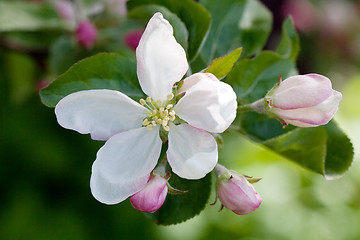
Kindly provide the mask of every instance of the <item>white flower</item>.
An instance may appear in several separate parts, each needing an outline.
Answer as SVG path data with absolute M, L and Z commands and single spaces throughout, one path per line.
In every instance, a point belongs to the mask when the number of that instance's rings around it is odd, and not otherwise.
M 98 201 L 108 204 L 117 204 L 142 189 L 146 184 L 152 171 L 156 165 L 159 158 L 163 142 L 160 136 L 168 140 L 167 158 L 173 172 L 182 178 L 191 179 L 201 179 L 215 167 L 218 157 L 217 143 L 209 132 L 220 133 L 227 129 L 236 116 L 237 103 L 235 94 L 231 86 L 218 80 L 214 75 L 207 73 L 197 73 L 185 79 L 182 86 L 178 89 L 174 84 L 179 81 L 187 71 L 188 67 L 185 51 L 173 36 L 173 30 L 168 21 L 164 19 L 161 13 L 157 13 L 150 19 L 136 51 L 137 61 L 137 73 L 142 90 L 149 96 L 146 100 L 140 99 L 141 105 L 120 92 L 112 90 L 90 90 L 77 92 L 64 97 L 57 105 L 55 111 L 59 124 L 65 128 L 75 130 L 83 134 L 90 133 L 92 138 L 96 140 L 106 140 L 105 145 L 98 151 L 96 159 L 93 164 L 90 184 L 92 193 Z

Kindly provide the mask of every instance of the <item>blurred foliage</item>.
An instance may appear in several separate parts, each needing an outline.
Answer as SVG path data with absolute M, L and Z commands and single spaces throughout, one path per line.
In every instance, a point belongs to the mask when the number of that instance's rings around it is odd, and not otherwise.
M 225 144 L 219 160 L 229 167 L 245 174 L 264 178 L 254 186 L 264 199 L 260 209 L 246 216 L 239 216 L 225 209 L 218 214 L 219 205 L 207 206 L 202 214 L 184 223 L 168 227 L 160 227 L 133 209 L 128 201 L 112 206 L 103 205 L 93 198 L 88 188 L 92 163 L 97 151 L 103 143 L 91 141 L 89 136 L 84 136 L 61 128 L 57 123 L 52 109 L 44 108 L 38 96 L 39 85 L 42 81 L 49 82 L 62 73 L 76 61 L 103 51 L 117 51 L 120 55 L 134 58 L 134 52 L 124 45 L 123 37 L 125 32 L 144 27 L 141 23 L 124 20 L 95 19 L 102 32 L 95 48 L 90 52 L 76 46 L 73 37 L 69 32 L 62 34 L 65 28 L 49 7 L 50 14 L 38 14 L 36 3 L 15 1 L 24 6 L 29 6 L 30 10 L 20 7 L 13 9 L 22 16 L 17 21 L 18 30 L 28 30 L 24 32 L 9 32 L 2 24 L 4 19 L 14 18 L 11 11 L 3 7 L 13 1 L 1 1 L 0 6 L 0 45 L 0 180 L 0 239 L 176 239 L 196 240 L 211 239 L 297 239 L 357 240 L 360 236 L 360 177 L 359 152 L 355 152 L 356 160 L 348 173 L 339 180 L 327 181 L 320 176 L 303 169 L 240 135 L 223 134 Z M 236 7 L 230 8 L 230 1 L 220 1 L 211 8 L 207 7 L 213 0 L 199 1 L 214 17 L 208 37 L 223 42 L 223 36 L 231 36 L 232 41 L 222 44 L 222 48 L 216 48 L 206 40 L 201 51 L 192 64 L 193 69 L 203 70 L 213 58 L 223 56 L 234 49 L 234 44 L 244 46 L 258 39 L 251 49 L 244 48 L 242 57 L 256 55 L 252 60 L 242 60 L 227 81 L 248 68 L 248 62 L 269 57 L 269 61 L 261 60 L 261 65 L 265 66 L 284 61 L 289 68 L 289 72 L 294 71 L 293 54 L 287 55 L 285 40 L 280 43 L 277 53 L 259 53 L 265 43 L 271 28 L 271 13 L 257 1 L 236 1 Z M 318 31 L 301 34 L 300 71 L 308 70 L 329 74 L 335 86 L 342 86 L 343 99 L 337 117 L 339 127 L 347 133 L 358 151 L 360 145 L 359 112 L 360 71 L 358 55 L 344 53 L 338 43 L 353 43 L 348 36 L 344 42 L 338 35 L 325 38 L 317 35 Z M 250 20 L 244 13 L 244 9 L 263 12 L 263 18 Z M 192 56 L 196 56 L 196 48 L 202 44 L 193 34 Z M 241 21 L 239 32 L 230 32 L 228 27 L 236 25 Z M 360 35 L 358 24 L 350 32 L 351 37 Z M 276 79 L 278 73 L 270 76 L 266 70 L 261 77 Z M 319 12 L 324 1 L 314 1 Z M 248 25 L 256 26 L 255 31 L 246 31 Z M 36 17 L 26 15 L 31 12 L 35 12 Z M 216 197 L 212 191 L 210 202 Z M 343 1 L 355 5 L 356 1 Z M 52 19 L 48 21 L 37 17 L 44 17 Z M 224 22 L 216 21 L 224 17 Z M 113 21 L 119 24 L 113 27 Z M 51 27 L 55 31 L 47 31 Z

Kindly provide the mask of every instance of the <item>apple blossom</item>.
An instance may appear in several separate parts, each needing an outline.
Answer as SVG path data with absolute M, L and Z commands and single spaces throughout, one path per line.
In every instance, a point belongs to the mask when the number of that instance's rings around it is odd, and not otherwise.
M 217 193 L 220 200 L 222 204 L 222 209 L 224 205 L 225 207 L 231 210 L 235 213 L 240 215 L 244 215 L 249 213 L 258 209 L 262 201 L 260 195 L 256 192 L 254 188 L 250 183 L 245 176 L 228 170 L 223 166 L 218 164 L 215 168 L 216 173 L 218 178 L 217 187 Z M 258 181 L 261 179 L 253 179 L 253 183 Z
M 332 89 L 331 82 L 327 77 L 316 74 L 309 74 L 305 75 L 298 75 L 290 77 L 282 81 L 280 80 L 266 95 L 264 99 L 260 99 L 249 106 L 254 110 L 263 113 L 267 112 L 279 119 L 285 127 L 288 123 L 299 127 L 314 127 L 327 124 L 334 116 L 338 108 L 339 103 L 342 98 L 342 94 L 339 92 Z
M 168 142 L 167 159 L 172 171 L 180 177 L 188 179 L 200 179 L 213 170 L 217 162 L 218 156 L 217 144 L 214 138 L 209 132 L 220 133 L 227 129 L 235 118 L 237 106 L 236 96 L 230 85 L 220 81 L 213 75 L 209 73 L 195 73 L 177 84 L 188 70 L 188 65 L 185 51 L 174 38 L 172 26 L 163 17 L 161 13 L 156 13 L 150 20 L 141 38 L 136 50 L 137 64 L 137 73 L 140 85 L 143 91 L 149 97 L 140 100 L 140 104 L 118 91 L 102 89 L 96 90 L 87 90 L 73 93 L 63 98 L 56 106 L 55 111 L 59 124 L 65 128 L 75 130 L 83 134 L 89 133 L 94 140 L 106 140 L 105 145 L 101 147 L 93 164 L 90 185 L 93 196 L 102 203 L 111 204 L 116 204 L 135 194 L 145 187 L 149 179 L 150 174 L 157 164 L 160 154 L 163 142 Z

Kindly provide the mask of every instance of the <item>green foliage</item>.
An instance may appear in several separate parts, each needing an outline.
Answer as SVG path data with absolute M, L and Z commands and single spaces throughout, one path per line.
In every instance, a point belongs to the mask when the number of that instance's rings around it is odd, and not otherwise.
M 186 180 L 179 177 L 174 174 L 170 178 L 169 182 L 174 188 L 185 191 L 187 190 L 188 192 L 181 194 L 168 194 L 164 204 L 161 208 L 154 213 L 146 215 L 156 222 L 157 224 L 166 225 L 176 224 L 182 222 L 191 218 L 197 215 L 204 209 L 210 195 L 211 189 L 211 174 L 209 174 L 200 180 Z
M 323 175 L 328 179 L 336 178 L 345 173 L 351 164 L 353 157 L 353 150 L 352 145 L 344 133 L 332 122 L 328 125 L 315 128 L 297 128 L 290 126 L 284 129 L 278 121 L 267 116 L 252 112 L 239 112 L 238 123 L 239 121 L 240 131 L 254 141 L 259 142 L 281 155 L 293 161 L 306 168 Z M 232 85 L 237 95 L 243 102 L 250 103 L 264 97 L 268 90 L 272 88 L 278 80 L 281 73 L 285 78 L 296 73 L 295 64 L 296 58 L 299 51 L 299 41 L 290 18 L 283 23 L 283 29 L 282 38 L 276 52 L 265 51 L 261 53 L 253 59 L 245 59 L 240 61 L 234 68 L 225 80 Z
M 140 12 L 147 12 L 142 17 L 142 21 L 148 21 L 150 12 L 157 10 L 163 11 L 162 10 L 166 9 L 168 10 L 163 12 L 165 16 L 170 16 L 170 20 L 177 24 L 174 26 L 177 37 L 184 32 L 183 25 L 177 20 L 180 19 L 185 24 L 188 34 L 188 48 L 186 49 L 189 61 L 192 61 L 196 57 L 201 46 L 208 31 L 211 19 L 209 13 L 201 6 L 192 0 L 184 0 L 180 1 L 172 0 L 135 0 L 127 2 L 127 6 L 129 11 L 130 17 L 133 16 L 137 19 L 141 18 Z M 181 44 L 183 36 L 182 36 L 178 40 Z M 178 19 L 173 16 L 176 15 Z M 135 8 L 142 7 L 139 9 Z
M 227 76 L 227 75 L 232 69 L 235 64 L 239 58 L 241 54 L 242 50 L 242 48 L 238 48 L 229 54 L 225 56 L 214 59 L 210 65 L 204 72 L 211 73 L 215 75 L 218 79 L 221 79 Z
M 62 29 L 66 28 L 63 21 L 59 18 L 52 6 L 47 4 L 43 3 L 34 4 L 30 2 L 24 2 L 13 1 L 9 2 L 0 2 L 0 32 L 5 31 L 32 31 L 44 29 Z
M 263 47 L 271 30 L 272 24 L 272 16 L 269 10 L 258 1 L 256 0 L 224 0 L 220 1 L 212 0 L 201 0 L 200 2 L 211 14 L 212 20 L 212 24 L 206 40 L 196 61 L 198 63 L 194 66 L 194 70 L 198 71 L 206 67 L 214 58 L 226 55 L 227 54 L 234 49 L 241 47 L 243 48 L 242 58 L 244 58 L 258 53 Z
M 70 69 L 60 76 L 51 84 L 40 92 L 41 99 L 44 104 L 50 107 L 54 107 L 63 97 L 77 91 L 93 89 L 108 89 L 117 90 L 133 98 L 138 99 L 144 96 L 143 95 L 136 77 L 136 63 L 126 58 L 114 53 L 102 53 L 85 59 L 73 65 Z

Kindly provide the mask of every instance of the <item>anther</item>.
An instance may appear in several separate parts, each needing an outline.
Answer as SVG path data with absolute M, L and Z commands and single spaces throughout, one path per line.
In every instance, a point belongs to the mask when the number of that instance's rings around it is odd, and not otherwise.
M 173 99 L 174 95 L 173 93 L 169 93 L 171 94 L 167 95 L 167 99 L 169 100 Z
M 169 131 L 170 130 L 169 126 L 163 126 L 163 128 L 165 131 Z
M 152 130 L 152 125 L 148 125 L 146 126 L 147 130 Z
M 166 109 L 168 109 L 168 110 L 173 107 L 173 104 L 168 104 L 170 105 L 167 105 Z
M 169 109 L 165 109 L 164 111 L 164 115 L 167 116 L 169 115 L 168 110 Z
M 175 120 L 175 116 L 173 115 L 171 115 L 169 119 L 170 121 L 174 121 Z
M 141 105 L 145 105 L 146 104 L 145 100 L 141 98 L 139 101 Z
M 156 122 L 154 120 L 151 122 L 154 127 L 156 126 Z
M 175 116 L 175 111 L 173 110 L 169 112 L 170 117 L 171 116 Z
M 158 101 L 157 99 L 157 104 L 161 104 L 162 102 L 163 101 L 159 99 Z
M 155 108 L 153 111 L 153 115 L 157 114 L 157 110 Z
M 146 100 L 146 102 L 150 103 L 151 102 L 151 98 L 149 97 L 147 97 Z
M 144 119 L 142 123 L 142 125 L 144 125 L 145 126 L 149 124 L 149 123 L 148 119 Z

